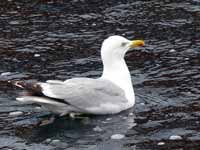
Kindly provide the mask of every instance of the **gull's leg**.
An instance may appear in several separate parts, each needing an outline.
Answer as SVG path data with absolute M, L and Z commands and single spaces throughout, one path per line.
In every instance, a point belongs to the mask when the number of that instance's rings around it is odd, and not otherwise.
M 83 114 L 81 113 L 69 113 L 69 117 L 73 119 L 89 119 L 89 117 L 85 116 L 80 116 Z
M 53 116 L 52 116 L 49 118 L 45 118 L 45 119 L 40 121 L 39 126 L 43 126 L 51 124 L 55 121 L 56 117 L 54 114 Z
M 73 119 L 75 119 L 76 114 L 74 113 L 69 113 L 69 117 Z

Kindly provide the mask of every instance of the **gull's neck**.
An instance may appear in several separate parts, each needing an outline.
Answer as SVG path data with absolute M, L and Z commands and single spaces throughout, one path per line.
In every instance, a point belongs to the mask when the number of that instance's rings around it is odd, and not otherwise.
M 109 57 L 108 59 L 104 58 L 102 58 L 103 62 L 103 73 L 101 77 L 101 78 L 109 80 L 118 86 L 123 90 L 124 90 L 126 98 L 128 99 L 128 103 L 133 106 L 135 102 L 135 97 L 133 87 L 132 85 L 130 73 L 127 66 L 125 61 L 124 58 L 115 58 Z M 118 60 L 115 60 L 116 59 Z

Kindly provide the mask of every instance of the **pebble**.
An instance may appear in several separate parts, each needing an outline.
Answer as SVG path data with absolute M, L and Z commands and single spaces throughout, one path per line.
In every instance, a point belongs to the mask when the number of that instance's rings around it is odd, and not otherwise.
M 16 112 L 11 112 L 10 111 L 9 116 L 19 116 L 23 114 L 24 113 L 20 111 L 14 111 Z
M 52 140 L 51 143 L 52 145 L 56 145 L 61 142 L 59 141 L 61 140 L 56 139 L 54 140 Z
M 160 142 L 156 144 L 160 146 L 162 145 L 165 145 L 165 142 Z
M 112 118 L 106 118 L 107 121 L 112 120 Z
M 129 125 L 128 128 L 128 129 L 132 129 L 133 127 L 137 126 L 137 123 L 133 123 Z
M 36 108 L 34 109 L 41 110 L 41 107 L 37 106 L 38 107 L 34 107 Z
M 144 106 L 145 104 L 146 103 L 141 103 L 139 104 Z
M 126 117 L 121 118 L 125 120 L 128 118 Z
M 129 116 L 133 116 L 134 114 L 133 113 L 129 113 Z
M 183 138 L 181 136 L 177 135 L 173 135 L 168 138 L 171 140 L 181 140 Z
M 89 19 L 94 18 L 92 16 L 87 14 L 80 15 L 80 17 L 84 19 Z
M 52 140 L 49 138 L 45 140 L 45 143 L 50 143 Z
M 142 117 L 141 116 L 134 118 L 134 119 L 137 124 L 140 124 L 148 122 L 148 118 L 146 117 Z
M 168 52 L 175 52 L 177 50 L 174 49 L 172 49 Z
M 93 131 L 100 132 L 102 132 L 104 130 L 98 126 L 97 125 L 94 129 L 93 127 Z
M 17 14 L 19 12 L 17 11 L 10 11 L 7 13 L 12 14 Z
M 124 36 L 126 36 L 126 33 L 121 34 Z
M 133 127 L 137 126 L 137 123 L 131 123 L 133 124 L 129 125 L 129 127 L 133 128 Z
M 34 57 L 40 57 L 40 54 L 34 54 Z
M 37 112 L 41 112 L 42 108 L 38 106 L 36 107 L 35 108 L 36 113 Z
M 9 24 L 12 25 L 17 25 L 21 23 L 18 21 L 10 21 Z
M 111 139 L 118 140 L 122 139 L 126 136 L 122 134 L 115 134 L 111 136 Z
M 2 75 L 0 76 L 7 76 L 11 74 L 11 72 L 5 72 L 0 74 Z
M 63 142 L 58 139 L 54 139 L 56 140 L 52 140 L 49 144 L 55 146 L 57 146 L 61 149 L 66 149 L 67 146 L 68 148 L 68 144 Z

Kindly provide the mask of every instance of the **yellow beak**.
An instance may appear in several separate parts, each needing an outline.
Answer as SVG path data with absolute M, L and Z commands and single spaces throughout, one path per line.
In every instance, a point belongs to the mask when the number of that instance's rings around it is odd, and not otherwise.
M 144 41 L 142 40 L 134 40 L 130 42 L 132 43 L 128 46 L 131 48 L 140 47 L 145 45 Z

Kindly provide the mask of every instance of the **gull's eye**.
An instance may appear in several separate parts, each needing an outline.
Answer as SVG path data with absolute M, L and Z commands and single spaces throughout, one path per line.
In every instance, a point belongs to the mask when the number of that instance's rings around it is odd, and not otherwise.
M 122 42 L 121 45 L 123 47 L 127 45 L 129 43 L 125 42 Z

